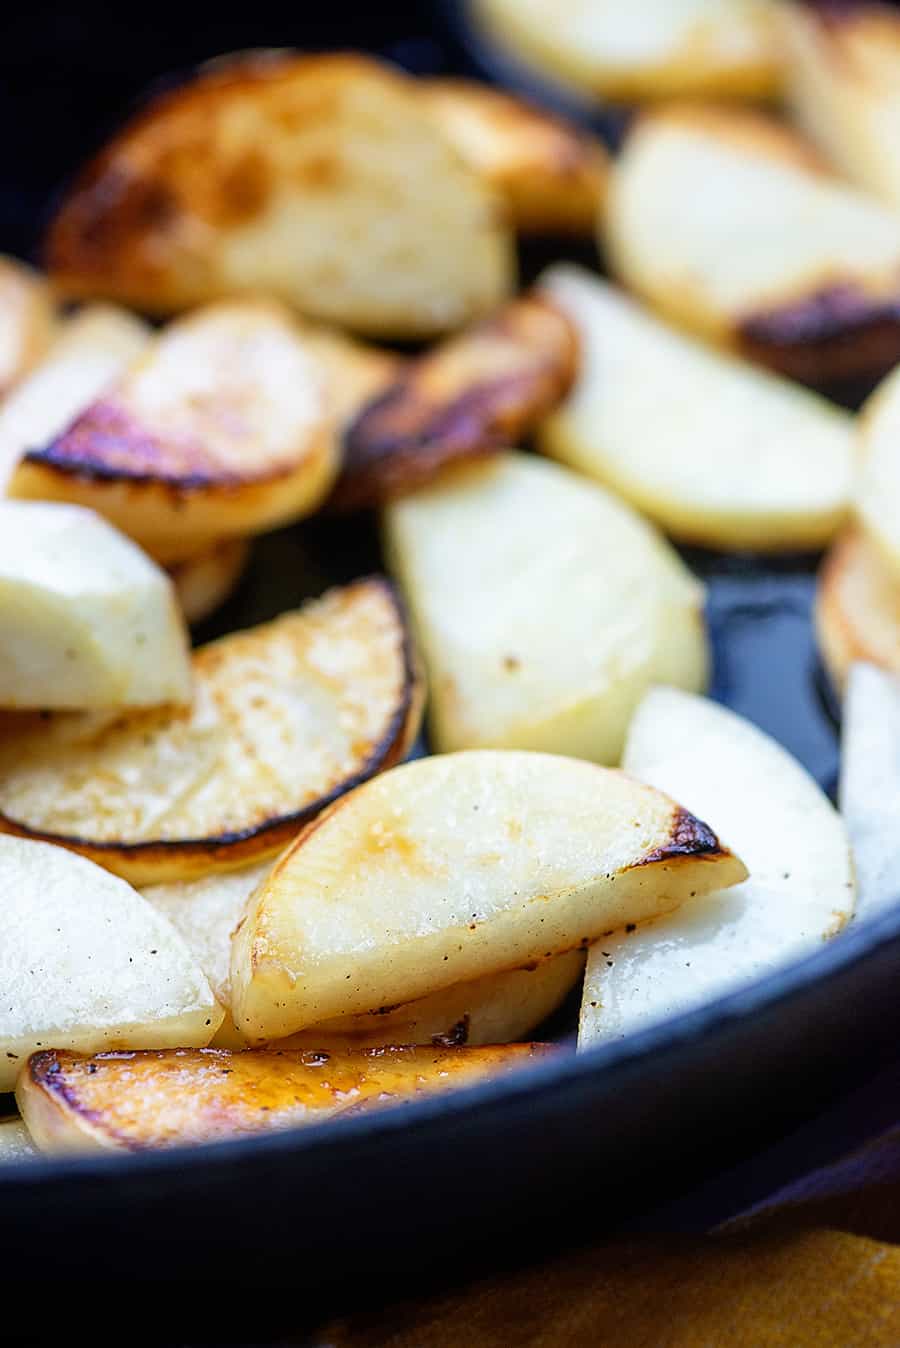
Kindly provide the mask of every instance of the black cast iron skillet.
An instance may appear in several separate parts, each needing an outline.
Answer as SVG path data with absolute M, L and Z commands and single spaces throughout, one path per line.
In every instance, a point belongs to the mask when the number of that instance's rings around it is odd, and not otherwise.
M 428 1284 L 452 1281 L 607 1232 L 765 1146 L 896 1058 L 900 905 L 877 919 L 854 926 L 815 955 L 718 1002 L 577 1058 L 571 1049 L 578 1004 L 574 999 L 544 1032 L 561 1042 L 559 1057 L 506 1080 L 376 1114 L 247 1141 L 147 1155 L 48 1161 L 0 1170 L 0 1270 L 19 1313 L 61 1332 L 50 1303 L 16 1296 L 25 1285 L 76 1285 L 93 1299 L 89 1330 L 95 1338 L 112 1325 L 111 1306 L 136 1284 L 152 1283 L 158 1296 L 140 1296 L 140 1317 L 128 1319 L 132 1341 L 158 1317 L 174 1342 L 190 1330 L 219 1338 L 318 1321 L 332 1308 L 408 1295 Z M 306 18 L 261 3 L 241 26 L 210 8 L 168 27 L 164 4 L 126 62 L 122 60 L 123 12 L 81 5 L 69 28 L 37 3 L 33 23 L 16 14 L 19 35 L 32 35 L 32 62 L 43 65 L 57 42 L 58 107 L 48 106 L 50 85 L 28 79 L 28 55 L 19 40 L 0 56 L 0 72 L 11 72 L 19 125 L 35 123 L 36 162 L 6 161 L 6 194 L 0 193 L 0 247 L 19 248 L 60 179 L 59 138 L 73 164 L 152 74 L 235 46 L 305 44 Z M 831 791 L 838 764 L 837 733 L 809 625 L 814 560 L 765 561 L 692 552 L 686 558 L 709 583 L 709 617 L 715 654 L 713 695 L 775 734 Z M 326 587 L 378 567 L 377 541 L 369 521 L 314 521 L 260 541 L 241 589 L 198 639 L 265 619 Z M 428 70 L 470 70 L 472 62 L 425 5 L 385 5 L 376 24 L 369 7 L 360 6 L 357 42 L 351 5 L 334 3 L 330 23 L 317 11 L 312 46 L 368 45 Z M 111 92 L 105 104 L 92 84 L 81 140 L 63 116 L 87 72 L 101 66 Z M 525 278 L 563 250 L 545 242 L 523 256 Z M 164 1290 L 179 1281 L 193 1292 L 175 1311 Z M 253 1291 L 265 1285 L 291 1289 L 289 1301 Z M 46 119 L 54 114 L 60 130 L 51 151 Z M 203 1296 L 212 1283 L 227 1284 L 227 1295 Z

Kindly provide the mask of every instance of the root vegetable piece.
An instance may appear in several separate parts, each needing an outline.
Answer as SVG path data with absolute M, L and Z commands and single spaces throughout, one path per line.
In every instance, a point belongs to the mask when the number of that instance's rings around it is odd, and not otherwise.
M 554 1013 L 584 973 L 584 953 L 577 949 L 528 967 L 485 976 L 456 984 L 410 1002 L 357 1015 L 334 1018 L 292 1035 L 280 1042 L 290 1047 L 373 1047 L 392 1045 L 484 1046 L 524 1039 Z
M 900 17 L 887 4 L 866 2 L 838 7 L 794 3 L 784 6 L 781 18 L 785 56 L 786 99 L 794 117 L 843 176 L 900 210 Z
M 555 1011 L 583 972 L 584 956 L 577 950 L 536 966 L 473 979 L 399 1006 L 374 1008 L 366 1014 L 333 1019 L 281 1042 L 278 1047 L 372 1047 L 381 1045 L 447 1043 L 482 1045 L 521 1039 Z M 245 1046 L 245 1039 L 235 1028 L 231 1015 L 230 965 L 232 932 L 237 926 L 256 887 L 272 868 L 268 862 L 191 882 L 150 886 L 143 894 L 180 931 L 227 1014 L 213 1044 L 231 1049 Z
M 629 136 L 611 175 L 605 223 L 606 251 L 614 273 L 668 319 L 803 382 L 815 385 L 880 377 L 900 359 L 900 233 L 896 214 L 876 199 L 833 177 L 805 141 L 767 118 L 713 108 L 675 106 L 642 118 Z
M 900 835 L 896 826 L 900 808 L 900 685 L 895 674 L 862 662 L 851 665 L 843 711 L 839 804 L 852 844 L 858 887 L 855 921 L 876 915 L 900 902 Z
M 48 445 L 29 450 L 9 484 L 11 496 L 72 501 L 98 510 L 163 562 L 180 561 L 212 546 L 221 538 L 255 533 L 309 513 L 329 491 L 337 466 L 337 449 L 323 374 L 288 313 L 278 306 L 254 300 L 211 305 L 173 323 L 158 335 L 139 359 Z
M 174 928 L 122 880 L 66 850 L 18 838 L 0 837 L 0 888 L 4 918 L 4 935 L 0 947 L 0 1092 L 11 1090 L 29 1055 L 42 1047 L 60 1047 L 88 1053 L 105 1048 L 160 1048 L 208 1044 L 223 1017 L 207 981 Z
M 3 651 L 0 663 L 0 707 L 22 709 L 118 709 L 190 702 L 192 682 L 188 635 L 170 580 L 140 549 L 94 513 L 75 506 L 0 500 L 0 629 Z
M 26 265 L 11 257 L 0 256 L 0 400 L 43 358 L 55 335 L 56 318 L 51 291 L 44 278 Z
M 727 708 L 673 689 L 659 688 L 650 691 L 633 720 L 623 761 L 628 773 L 663 790 L 676 793 L 692 809 L 704 811 L 746 862 L 751 874 L 743 883 L 724 892 L 701 894 L 669 915 L 605 937 L 589 951 L 579 1037 L 579 1047 L 616 1038 L 711 1000 L 814 950 L 843 927 L 853 912 L 855 891 L 853 865 L 844 823 L 815 782 L 779 744 Z
M 778 7 L 769 0 L 632 0 L 626 5 L 617 0 L 507 0 L 474 0 L 474 13 L 490 37 L 539 74 L 594 98 L 632 99 L 663 98 L 677 95 L 756 98 L 774 94 L 779 86 L 781 74 L 775 24 Z
M 464 158 L 503 198 L 514 226 L 521 232 L 592 235 L 604 197 L 609 158 L 603 144 L 575 124 L 523 99 L 474 81 L 448 78 L 419 80 L 418 91 L 427 109 Z
M 144 898 L 173 925 L 183 938 L 208 979 L 218 1001 L 227 1014 L 217 1035 L 216 1046 L 235 1048 L 242 1047 L 242 1038 L 236 1034 L 230 1014 L 231 1001 L 230 980 L 231 936 L 257 886 L 272 868 L 272 858 L 231 871 L 203 876 L 197 879 L 149 885 L 142 890 Z
M 386 391 L 403 372 L 409 361 L 397 352 L 359 340 L 342 331 L 319 324 L 305 323 L 301 329 L 306 348 L 319 363 L 325 374 L 330 410 L 338 433 L 342 433 L 368 403 Z
M 232 941 L 231 1006 L 237 1028 L 254 1041 L 281 1037 L 329 1019 L 421 997 L 458 982 L 508 970 L 582 948 L 611 928 L 668 910 L 694 894 L 744 879 L 744 865 L 721 846 L 709 829 L 667 797 L 616 772 L 577 760 L 534 753 L 477 751 L 416 760 L 351 793 L 300 835 L 258 888 Z
M 416 84 L 391 67 L 361 56 L 250 52 L 206 66 L 189 83 L 154 100 L 89 164 L 64 201 L 49 233 L 45 255 L 54 280 L 69 295 L 112 297 L 155 312 L 169 312 L 241 292 L 267 293 L 284 300 L 309 317 L 374 336 L 423 338 L 458 327 L 497 304 L 513 287 L 515 241 L 502 219 L 502 203 L 466 164 L 421 107 Z
M 140 319 L 112 305 L 89 305 L 59 324 L 58 337 L 40 363 L 0 405 L 0 489 L 5 492 L 8 481 L 25 453 L 54 439 L 112 383 L 149 343 L 152 329 Z
M 102 1054 L 86 1059 L 63 1053 L 36 1053 L 21 1076 L 17 1096 L 30 1131 L 41 1150 L 59 1152 L 123 1149 L 131 1151 L 229 1139 L 314 1123 L 371 1108 L 379 1108 L 493 1079 L 540 1061 L 555 1051 L 550 1045 L 521 1044 L 479 1048 L 399 1048 L 339 1053 L 263 1050 L 235 1053 L 224 1050 L 176 1050 L 163 1053 Z
M 140 885 L 191 877 L 236 867 L 278 851 L 329 802 L 354 785 L 403 758 L 420 722 L 422 696 L 402 610 L 390 585 L 374 577 L 336 590 L 279 619 L 199 648 L 193 655 L 194 697 L 191 707 L 126 713 L 9 717 L 0 744 L 0 830 L 65 844 Z
M 701 588 L 655 530 L 615 497 L 566 469 L 530 456 L 510 453 L 443 475 L 436 483 L 389 507 L 384 516 L 388 560 L 407 597 L 429 673 L 431 738 L 438 750 L 491 747 L 543 750 L 618 763 L 630 715 L 651 682 L 669 682 L 695 691 L 705 687 L 708 663 Z
M 583 367 L 573 390 L 539 430 L 539 444 L 547 453 L 612 488 L 678 540 L 714 548 L 774 550 L 813 548 L 827 542 L 848 513 L 855 462 L 854 422 L 850 415 L 809 391 L 755 367 L 709 349 L 661 323 L 601 279 L 573 267 L 553 267 L 540 282 L 578 327 Z
M 433 479 L 445 464 L 486 454 L 513 443 L 554 406 L 570 388 L 578 367 L 578 341 L 573 325 L 550 299 L 527 294 L 507 304 L 494 315 L 409 363 L 385 392 L 365 407 L 345 431 L 343 468 L 332 501 L 338 508 L 351 509 L 380 504 L 405 495 Z

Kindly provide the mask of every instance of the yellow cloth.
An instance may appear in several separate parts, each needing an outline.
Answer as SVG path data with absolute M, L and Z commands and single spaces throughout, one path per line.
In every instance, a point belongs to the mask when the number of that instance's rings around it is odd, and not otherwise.
M 900 1343 L 900 1248 L 839 1232 L 821 1230 L 768 1236 L 764 1234 L 626 1242 L 561 1257 L 537 1270 L 479 1284 L 461 1293 L 355 1318 L 328 1327 L 317 1340 L 334 1348 L 530 1348 L 728 1348 L 896 1348 Z
M 823 1180 L 804 1201 L 774 1201 L 752 1215 L 708 1236 L 640 1237 L 561 1255 L 540 1267 L 484 1280 L 452 1293 L 351 1317 L 329 1325 L 314 1340 L 324 1348 L 591 1348 L 828 1348 L 900 1348 L 900 1175 L 884 1171 L 882 1144 L 872 1144 L 846 1164 L 821 1173 Z M 881 1141 L 895 1154 L 899 1133 Z

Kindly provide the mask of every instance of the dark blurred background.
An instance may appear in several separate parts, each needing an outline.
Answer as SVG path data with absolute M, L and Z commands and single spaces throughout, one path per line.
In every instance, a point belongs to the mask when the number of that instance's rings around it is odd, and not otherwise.
M 463 67 L 461 53 L 452 41 L 446 45 L 445 6 L 422 0 L 379 0 L 326 0 L 316 5 L 255 0 L 237 5 L 156 0 L 151 4 L 123 5 L 84 0 L 78 5 L 54 4 L 45 0 L 8 1 L 2 8 L 2 42 L 0 46 L 0 127 L 5 128 L 0 169 L 0 250 L 35 258 L 41 224 L 53 195 L 64 180 L 153 84 L 214 55 L 251 46 L 293 46 L 317 49 L 365 47 L 422 73 Z
M 0 47 L 0 127 L 5 129 L 0 167 L 0 248 L 36 261 L 42 225 L 55 193 L 80 164 L 153 87 L 186 72 L 192 65 L 221 53 L 259 46 L 289 46 L 314 49 L 365 48 L 395 61 L 416 73 L 478 73 L 462 40 L 465 0 L 321 0 L 313 4 L 252 0 L 239 4 L 162 0 L 129 6 L 84 0 L 79 4 L 55 4 L 50 0 L 8 0 L 3 7 Z M 621 119 L 600 117 L 594 124 L 614 136 Z M 838 0 L 843 9 L 855 0 Z

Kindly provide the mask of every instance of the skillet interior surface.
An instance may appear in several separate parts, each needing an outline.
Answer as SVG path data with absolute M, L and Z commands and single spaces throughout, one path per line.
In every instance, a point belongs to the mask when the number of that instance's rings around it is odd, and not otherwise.
M 401 1294 L 430 1281 L 454 1279 L 606 1231 L 761 1147 L 858 1083 L 895 1055 L 895 990 L 900 944 L 899 908 L 849 932 L 814 956 L 729 998 L 617 1044 L 535 1067 L 518 1078 L 346 1123 L 187 1152 L 29 1165 L 0 1171 L 0 1246 L 6 1278 L 29 1281 L 40 1267 L 62 1281 L 90 1276 L 159 1281 L 240 1278 L 245 1285 L 285 1282 L 300 1294 L 290 1322 L 318 1318 L 331 1306 Z M 368 7 L 337 3 L 313 20 L 263 4 L 241 22 L 200 6 L 187 27 L 155 8 L 151 31 L 125 34 L 105 7 L 81 6 L 67 29 L 57 7 L 34 5 L 16 15 L 6 54 L 8 115 L 32 131 L 33 163 L 18 149 L 1 170 L 0 244 L 27 255 L 52 192 L 66 173 L 127 107 L 152 73 L 248 45 L 365 46 L 424 71 L 471 72 L 478 50 L 461 46 L 459 25 L 439 31 L 430 6 L 386 5 L 376 21 Z M 690 552 L 687 560 L 709 584 L 709 615 L 715 654 L 714 696 L 775 734 L 831 792 L 838 768 L 838 729 L 815 651 L 810 616 L 815 559 L 766 560 Z M 198 641 L 263 620 L 328 586 L 378 568 L 377 534 L 369 520 L 320 520 L 261 539 L 240 588 L 219 615 L 196 632 Z M 524 280 L 555 256 L 592 260 L 592 249 L 543 243 L 522 250 Z M 578 1006 L 572 1004 L 546 1028 L 549 1036 L 571 1041 Z M 57 51 L 56 84 L 35 77 Z M 84 116 L 70 125 L 79 90 L 85 89 Z M 122 68 L 123 44 L 135 60 Z

